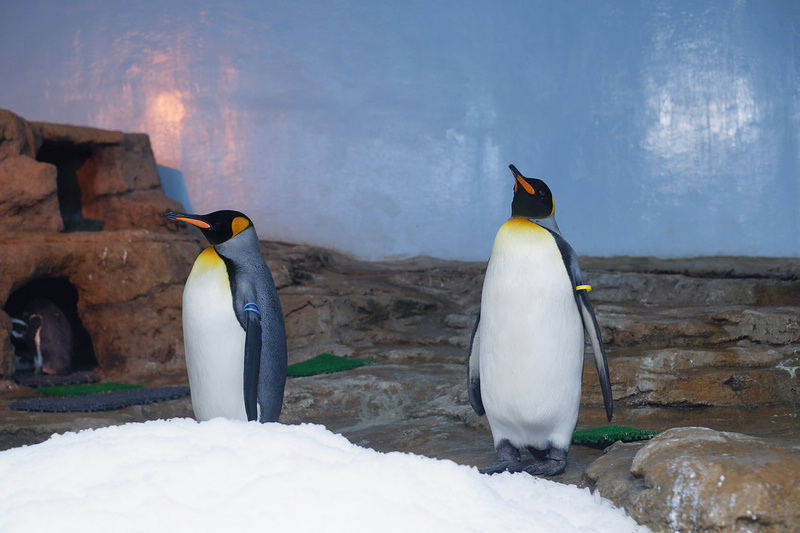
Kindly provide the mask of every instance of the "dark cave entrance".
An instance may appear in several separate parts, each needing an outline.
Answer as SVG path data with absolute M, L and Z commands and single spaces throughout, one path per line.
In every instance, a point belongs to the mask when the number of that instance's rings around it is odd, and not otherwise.
M 10 295 L 3 310 L 13 319 L 21 319 L 34 302 L 49 301 L 56 305 L 63 313 L 68 323 L 71 332 L 73 347 L 71 361 L 71 372 L 90 371 L 96 368 L 97 364 L 90 335 L 83 326 L 77 311 L 78 293 L 74 286 L 65 278 L 43 278 L 33 280 Z M 32 355 L 26 352 L 25 344 L 18 339 L 14 341 L 16 355 L 15 359 L 22 358 L 28 358 Z
M 93 158 L 93 151 L 90 144 L 78 144 L 45 140 L 38 151 L 36 157 L 38 161 L 53 164 L 57 169 L 57 193 L 60 211 L 64 225 L 64 232 L 85 231 L 101 231 L 104 224 L 102 220 L 84 218 L 83 211 L 84 193 L 83 188 L 88 188 L 97 172 L 97 165 Z

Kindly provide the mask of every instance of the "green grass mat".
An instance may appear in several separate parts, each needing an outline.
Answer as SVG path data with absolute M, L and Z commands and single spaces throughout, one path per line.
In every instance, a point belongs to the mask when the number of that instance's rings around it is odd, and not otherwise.
M 610 445 L 617 441 L 630 442 L 642 440 L 648 440 L 660 433 L 660 431 L 639 429 L 614 425 L 600 427 L 575 431 L 572 440 L 573 444 L 600 445 Z
M 84 384 L 74 385 L 48 386 L 37 387 L 36 391 L 47 396 L 80 396 L 126 389 L 143 388 L 143 385 L 118 383 L 114 382 L 107 382 L 103 383 Z
M 328 353 L 323 353 L 315 357 L 306 361 L 289 365 L 287 371 L 287 376 L 292 377 L 298 377 L 329 373 L 348 370 L 375 363 L 373 361 L 349 359 Z

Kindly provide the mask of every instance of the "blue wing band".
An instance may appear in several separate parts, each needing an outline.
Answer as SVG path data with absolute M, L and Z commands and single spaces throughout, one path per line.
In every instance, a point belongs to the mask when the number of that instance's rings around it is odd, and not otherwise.
M 260 316 L 260 312 L 256 303 L 252 302 L 245 304 L 243 311 L 246 312 L 250 311 L 254 312 L 258 315 Z

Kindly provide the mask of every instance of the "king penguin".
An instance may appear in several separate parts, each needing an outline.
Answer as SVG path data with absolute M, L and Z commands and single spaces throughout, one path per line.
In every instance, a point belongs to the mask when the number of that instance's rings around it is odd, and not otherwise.
M 479 416 L 486 414 L 493 437 L 497 460 L 480 472 L 490 474 L 506 471 L 552 476 L 565 471 L 569 446 L 577 422 L 581 391 L 585 331 L 589 338 L 599 376 L 607 418 L 611 421 L 613 405 L 606 357 L 596 317 L 588 293 L 591 288 L 583 283 L 576 253 L 561 235 L 554 217 L 555 208 L 552 192 L 542 180 L 526 178 L 510 165 L 515 182 L 510 219 L 501 226 L 495 239 L 485 275 L 480 308 L 470 342 L 468 366 L 468 392 L 470 404 Z M 523 467 L 520 451 L 526 447 L 534 458 L 530 465 Z
M 270 271 L 260 252 L 259 241 L 252 221 L 242 212 L 223 210 L 204 215 L 168 212 L 161 216 L 197 226 L 211 244 L 197 258 L 186 282 L 183 294 L 183 328 L 187 367 L 193 410 L 197 419 L 202 421 L 217 417 L 250 421 L 273 422 L 278 420 L 282 407 L 287 367 L 287 349 L 284 320 L 276 288 Z

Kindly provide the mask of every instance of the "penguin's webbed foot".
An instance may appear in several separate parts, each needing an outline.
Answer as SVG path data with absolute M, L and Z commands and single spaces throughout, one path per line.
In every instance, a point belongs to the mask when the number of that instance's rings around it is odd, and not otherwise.
M 523 470 L 522 461 L 496 461 L 490 465 L 479 470 L 480 474 L 488 474 L 490 475 L 507 471 L 513 473 L 519 472 Z
M 537 450 L 529 449 L 534 457 L 534 462 L 523 469 L 526 473 L 536 476 L 554 476 L 565 472 L 567 461 L 567 451 L 553 448 L 545 452 Z
M 554 460 L 548 460 L 541 462 L 536 462 L 524 468 L 525 472 L 531 475 L 538 476 L 554 476 L 565 472 L 566 466 L 566 460 L 562 461 Z
M 496 448 L 497 456 L 497 460 L 492 464 L 479 470 L 480 474 L 494 474 L 508 471 L 513 473 L 522 471 L 523 467 L 519 450 L 512 445 L 506 440 L 502 440 Z

